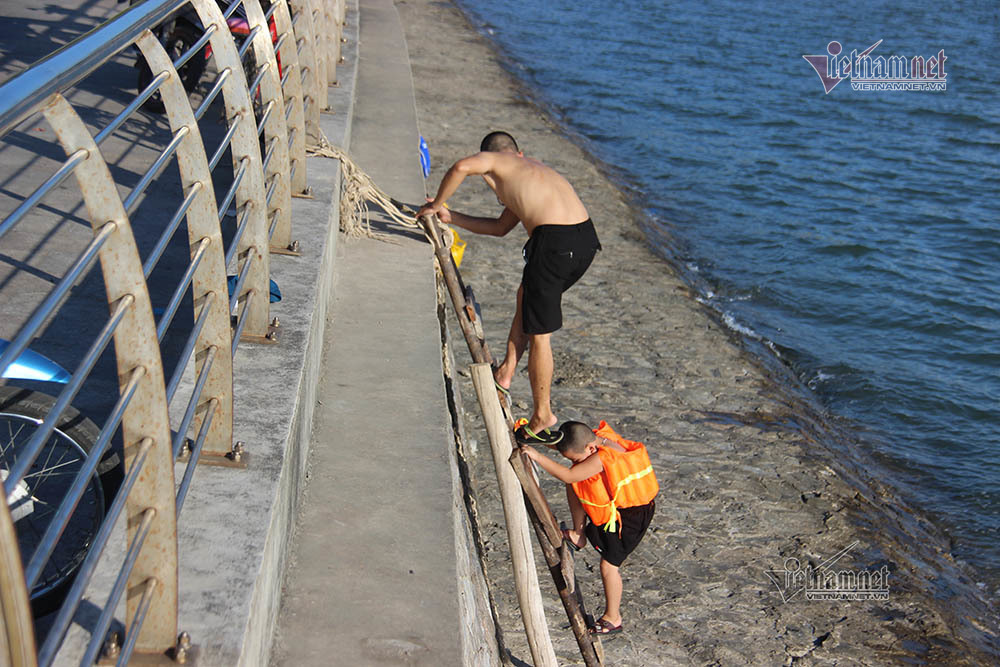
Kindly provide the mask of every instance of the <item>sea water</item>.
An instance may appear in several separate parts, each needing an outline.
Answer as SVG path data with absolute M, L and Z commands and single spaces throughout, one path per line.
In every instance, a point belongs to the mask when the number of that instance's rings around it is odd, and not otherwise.
M 993 2 L 942 3 L 794 2 L 689 2 L 572 0 L 559 2 L 460 0 L 470 19 L 500 47 L 509 68 L 529 86 L 533 96 L 621 178 L 644 209 L 651 244 L 675 263 L 728 324 L 781 359 L 833 412 L 851 420 L 866 453 L 892 471 L 892 482 L 952 535 L 954 555 L 969 565 L 990 595 L 1000 586 L 1000 90 L 1000 6 Z M 869 57 L 945 59 L 932 73 L 946 90 L 856 91 L 846 79 L 828 92 L 804 55 L 859 54 L 878 42 Z

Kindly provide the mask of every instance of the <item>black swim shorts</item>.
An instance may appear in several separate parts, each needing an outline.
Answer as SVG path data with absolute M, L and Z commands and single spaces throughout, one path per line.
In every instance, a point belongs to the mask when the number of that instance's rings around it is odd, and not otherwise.
M 524 292 L 522 306 L 523 329 L 526 334 L 542 334 L 554 332 L 562 326 L 561 295 L 582 277 L 590 265 L 596 253 L 601 247 L 592 220 L 588 220 L 574 225 L 540 225 L 534 229 L 523 250 L 526 263 L 522 278 Z
M 620 531 L 605 531 L 603 526 L 598 526 L 592 523 L 589 518 L 584 531 L 590 543 L 601 555 L 602 559 L 607 561 L 616 567 L 620 567 L 624 560 L 639 544 L 646 532 L 653 516 L 655 508 L 655 500 L 645 505 L 619 509 L 621 521 Z

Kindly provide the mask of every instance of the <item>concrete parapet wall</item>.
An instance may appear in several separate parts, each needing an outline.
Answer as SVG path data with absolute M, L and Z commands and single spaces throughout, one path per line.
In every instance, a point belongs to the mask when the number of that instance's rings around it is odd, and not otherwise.
M 334 285 L 342 184 L 339 163 L 326 158 L 310 157 L 307 166 L 312 198 L 292 199 L 293 238 L 301 243 L 301 256 L 271 256 L 272 277 L 282 291 L 282 300 L 270 309 L 280 323 L 277 345 L 242 344 L 234 358 L 235 439 L 244 442 L 249 459 L 246 469 L 199 466 L 178 524 L 179 578 L 179 630 L 189 632 L 198 665 L 265 665 L 269 662 L 273 631 L 277 620 L 289 542 L 297 511 L 308 457 L 327 310 Z M 358 3 L 350 2 L 348 12 L 342 63 L 338 68 L 338 84 L 329 89 L 330 111 L 321 114 L 321 127 L 331 144 L 342 145 L 349 143 L 357 66 Z M 90 636 L 89 630 L 118 570 L 99 569 L 55 664 L 75 665 Z M 124 526 L 119 524 L 108 548 L 108 562 L 120 562 L 125 542 Z M 174 476 L 180 480 L 185 464 L 177 464 Z M 115 615 L 124 619 L 124 602 Z
M 270 309 L 280 322 L 277 345 L 241 344 L 234 360 L 235 439 L 246 444 L 247 468 L 199 466 L 178 523 L 179 571 L 179 630 L 190 634 L 198 666 L 266 665 L 273 662 L 274 638 L 282 607 L 283 587 L 287 584 L 295 526 L 301 515 L 317 415 L 325 349 L 329 349 L 331 308 L 341 294 L 338 289 L 348 248 L 339 244 L 341 173 L 337 160 L 312 156 L 307 164 L 311 198 L 292 199 L 293 239 L 300 243 L 301 257 L 271 256 L 271 275 L 284 297 Z M 437 489 L 441 506 L 450 505 L 451 517 L 439 517 L 453 534 L 455 564 L 441 563 L 455 582 L 437 582 L 424 598 L 455 590 L 458 625 L 438 628 L 460 646 L 461 665 L 494 665 L 500 662 L 494 619 L 463 476 L 461 399 L 450 392 L 453 364 L 446 323 L 453 315 L 439 307 L 436 315 L 420 322 L 420 336 L 440 338 L 445 392 L 424 394 L 434 428 L 451 437 L 446 451 L 436 450 L 449 470 L 437 469 L 448 482 Z M 382 58 L 399 59 L 377 48 L 362 55 L 359 45 L 361 17 L 366 8 L 376 12 L 395 11 L 389 2 L 348 1 L 342 62 L 337 67 L 337 83 L 329 88 L 330 109 L 320 116 L 320 127 L 332 145 L 350 147 L 359 67 L 362 56 L 373 60 L 372 68 L 382 76 Z M 118 568 L 99 568 L 55 664 L 76 665 Z M 124 519 L 107 550 L 107 563 L 120 562 L 126 546 Z M 329 650 L 320 664 L 334 664 L 334 638 L 319 637 Z M 342 622 L 339 610 L 319 620 L 330 628 Z M 361 115 L 373 130 L 381 121 L 374 114 Z M 388 177 L 380 185 L 392 193 L 400 186 Z M 439 626 L 443 618 L 428 617 L 419 622 Z M 345 572 L 366 564 L 340 563 Z M 124 601 L 115 613 L 118 620 L 125 617 Z M 186 391 L 193 379 L 193 367 L 181 391 Z M 178 463 L 174 474 L 180 480 L 185 466 Z M 415 396 L 426 386 L 406 388 Z M 116 620 L 111 629 L 122 632 L 121 623 Z M 393 64 L 409 70 L 408 60 Z M 428 249 L 426 271 L 433 271 Z M 429 559 L 422 559 L 422 566 L 435 567 Z M 307 582 L 321 590 L 322 582 Z
M 264 463 L 253 455 L 258 448 L 270 449 L 268 433 L 274 430 L 278 449 L 268 463 L 277 466 L 277 477 L 266 479 L 259 489 L 233 489 L 236 502 L 242 492 L 258 494 L 271 506 L 257 517 L 269 517 L 263 539 L 247 545 L 245 569 L 237 565 L 232 568 L 253 576 L 249 600 L 244 596 L 227 613 L 243 608 L 234 626 L 220 626 L 217 638 L 199 638 L 192 629 L 195 643 L 203 647 L 198 664 L 264 665 L 269 661 L 272 637 L 277 620 L 289 541 L 295 520 L 307 464 L 328 305 L 334 286 L 342 184 L 339 163 L 326 158 L 310 157 L 307 166 L 313 199 L 294 199 L 295 240 L 300 242 L 302 257 L 280 259 L 273 264 L 273 273 L 285 297 L 275 310 L 281 322 L 278 346 L 256 347 L 245 357 L 247 369 L 241 369 L 240 351 L 236 359 L 238 376 L 249 378 L 237 393 L 238 414 L 246 417 L 237 421 L 237 432 L 245 435 L 253 469 Z M 349 144 L 358 52 L 358 15 L 356 3 L 349 3 L 343 50 L 344 63 L 338 66 L 338 85 L 329 89 L 330 112 L 321 114 L 320 127 L 333 145 Z M 208 611 L 207 605 L 191 610 L 192 628 L 204 627 L 194 619 Z

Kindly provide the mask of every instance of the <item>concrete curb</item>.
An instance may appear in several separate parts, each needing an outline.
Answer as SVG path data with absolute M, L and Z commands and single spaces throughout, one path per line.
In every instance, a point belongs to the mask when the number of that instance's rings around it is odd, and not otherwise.
M 438 312 L 442 330 L 443 364 L 447 397 L 452 418 L 451 430 L 455 441 L 455 449 L 450 452 L 455 507 L 453 511 L 459 599 L 463 665 L 485 666 L 502 664 L 503 641 L 495 610 L 495 604 L 489 589 L 475 507 L 475 499 L 468 475 L 466 447 L 469 442 L 464 426 L 466 416 L 459 384 L 455 381 L 456 368 L 451 328 L 448 323 L 454 315 L 443 283 L 438 279 Z
M 284 335 L 278 344 L 288 362 L 297 366 L 297 391 L 287 392 L 294 404 L 288 424 L 287 441 L 271 513 L 271 519 L 250 603 L 239 656 L 239 665 L 263 665 L 269 663 L 272 639 L 278 616 L 288 548 L 294 526 L 308 458 L 319 371 L 326 325 L 327 306 L 335 281 L 335 263 L 340 220 L 339 202 L 342 183 L 339 163 L 326 158 L 312 157 L 306 160 L 313 200 L 297 199 L 293 201 L 294 236 L 302 248 L 302 257 L 281 263 L 283 269 L 292 269 L 287 264 L 297 264 L 295 274 L 307 277 L 304 286 L 309 296 L 300 303 L 289 303 L 287 319 L 283 318 L 282 334 L 307 330 L 304 340 Z M 330 112 L 321 113 L 320 128 L 332 145 L 349 145 L 358 61 L 358 10 L 356 1 L 348 4 L 342 51 L 344 62 L 337 67 L 338 85 L 329 89 Z M 235 664 L 226 659 L 208 661 L 208 652 L 202 652 L 198 664 Z M 281 286 L 282 273 L 274 267 L 275 279 Z M 286 283 L 291 284 L 295 279 L 289 275 Z
M 281 324 L 277 346 L 242 345 L 234 361 L 237 438 L 244 440 L 251 459 L 247 470 L 199 468 L 187 502 L 191 521 L 180 521 L 181 594 L 180 629 L 191 633 L 200 665 L 267 665 L 280 604 L 289 540 L 295 522 L 308 454 L 328 301 L 335 284 L 335 261 L 339 232 L 341 177 L 339 162 L 313 156 L 306 162 L 313 199 L 293 199 L 293 238 L 301 242 L 301 257 L 272 256 L 272 276 L 282 290 L 283 300 L 271 307 Z M 348 6 L 343 49 L 344 62 L 338 66 L 338 85 L 329 89 L 330 112 L 321 113 L 320 126 L 331 144 L 344 145 L 349 141 L 357 71 L 358 13 L 356 1 Z
M 238 663 L 245 665 L 263 665 L 269 663 L 273 635 L 277 622 L 289 543 L 293 532 L 309 454 L 317 386 L 327 318 L 327 308 L 335 283 L 335 259 L 337 252 L 340 218 L 339 204 L 342 182 L 339 162 L 320 157 L 311 157 L 306 160 L 313 199 L 297 199 L 293 201 L 294 236 L 302 248 L 302 257 L 292 259 L 298 276 L 305 276 L 308 296 L 302 303 L 288 303 L 289 324 L 281 327 L 289 332 L 296 319 L 309 328 L 304 340 L 284 336 L 278 344 L 290 364 L 297 362 L 297 391 L 289 392 L 293 405 L 280 476 L 277 483 L 269 527 L 249 609 Z M 342 50 L 343 63 L 337 66 L 338 85 L 328 88 L 330 111 L 321 113 L 320 126 L 330 144 L 346 147 L 350 141 L 358 57 L 358 9 L 356 0 L 348 3 Z M 209 663 L 204 652 L 198 664 L 233 664 L 225 660 Z M 272 271 L 280 286 L 283 275 L 275 267 Z M 289 274 L 287 281 L 291 285 L 295 279 Z M 286 392 L 289 385 L 279 382 Z M 254 393 L 259 401 L 259 388 Z
M 396 237 L 388 243 L 362 239 L 343 244 L 337 254 L 337 289 L 330 306 L 327 348 L 323 358 L 307 483 L 292 543 L 272 661 L 277 665 L 365 664 L 385 661 L 412 664 L 499 664 L 494 625 L 457 459 L 455 426 L 459 423 L 449 391 L 451 367 L 431 251 L 419 233 L 390 226 L 380 230 Z M 416 161 L 418 131 L 409 60 L 398 13 L 390 0 L 360 1 L 361 45 L 351 155 L 382 189 L 409 203 L 419 202 L 426 188 Z M 373 209 L 372 222 L 379 229 L 386 221 Z

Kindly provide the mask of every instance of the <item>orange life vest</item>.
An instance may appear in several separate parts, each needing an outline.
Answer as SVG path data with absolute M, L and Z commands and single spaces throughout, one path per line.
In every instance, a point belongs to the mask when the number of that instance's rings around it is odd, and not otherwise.
M 598 453 L 604 466 L 601 472 L 587 479 L 572 485 L 585 510 L 595 525 L 604 527 L 605 531 L 616 531 L 620 518 L 619 508 L 635 507 L 647 504 L 656 497 L 659 487 L 647 451 L 643 443 L 625 440 L 602 420 L 598 428 L 594 430 L 596 436 L 613 441 L 626 450 L 622 452 L 610 447 L 598 446 Z

